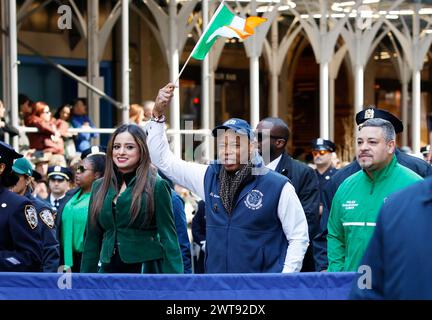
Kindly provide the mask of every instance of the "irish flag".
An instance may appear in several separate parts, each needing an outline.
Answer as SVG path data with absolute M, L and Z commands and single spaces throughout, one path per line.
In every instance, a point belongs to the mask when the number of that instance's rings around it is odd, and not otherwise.
M 253 34 L 254 34 L 254 28 L 262 23 L 266 21 L 266 19 L 261 17 L 251 16 L 246 18 L 242 18 L 234 14 L 229 7 L 227 7 L 223 1 L 220 5 L 194 48 L 192 52 L 192 57 L 198 60 L 203 60 L 217 39 L 218 37 L 235 38 L 245 39 Z

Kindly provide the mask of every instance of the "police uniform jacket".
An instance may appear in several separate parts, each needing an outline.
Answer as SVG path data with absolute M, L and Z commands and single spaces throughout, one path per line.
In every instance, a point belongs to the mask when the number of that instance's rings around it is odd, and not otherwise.
M 38 214 L 39 223 L 41 226 L 43 248 L 42 267 L 42 272 L 57 272 L 60 262 L 60 252 L 59 243 L 56 232 L 55 215 L 51 210 L 51 205 L 45 201 L 39 199 L 32 196 L 30 190 L 27 190 L 24 196 L 30 201 L 36 209 Z
M 0 271 L 21 272 L 38 272 L 41 270 L 42 252 L 41 225 L 38 221 L 37 212 L 29 200 L 12 192 L 0 185 Z

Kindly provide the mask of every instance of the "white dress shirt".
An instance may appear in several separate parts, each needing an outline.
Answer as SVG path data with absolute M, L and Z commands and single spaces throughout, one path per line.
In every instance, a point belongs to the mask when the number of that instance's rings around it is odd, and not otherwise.
M 281 155 L 272 161 L 268 164 L 265 166 L 268 168 L 274 171 L 275 171 L 282 157 L 282 153 Z
M 152 163 L 156 166 L 170 179 L 176 183 L 183 186 L 196 194 L 205 200 L 204 179 L 208 165 L 205 165 L 191 162 L 187 162 L 177 157 L 170 151 L 164 124 L 153 121 L 146 126 L 147 132 L 147 143 L 149 150 Z M 289 244 L 287 250 L 284 264 L 283 273 L 300 271 L 305 253 L 309 243 L 308 226 L 303 209 L 299 200 L 291 183 L 287 182 L 281 192 L 278 204 L 278 216 L 281 222 L 283 231 Z

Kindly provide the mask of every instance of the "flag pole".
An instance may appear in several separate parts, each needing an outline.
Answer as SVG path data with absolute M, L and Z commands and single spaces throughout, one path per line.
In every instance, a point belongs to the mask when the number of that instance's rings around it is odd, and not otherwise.
M 176 87 L 180 78 L 180 77 L 193 54 L 196 47 L 197 47 L 201 40 L 201 37 L 191 52 L 189 56 L 185 62 L 174 84 L 175 84 Z M 202 33 L 203 36 L 206 32 L 208 27 L 211 23 L 213 20 L 215 15 L 213 15 L 212 19 L 211 19 L 206 28 Z M 224 4 L 225 0 L 222 0 L 219 6 L 220 7 Z M 215 11 L 218 12 L 218 10 Z
M 189 61 L 192 56 L 193 52 L 193 50 L 192 50 L 189 56 L 185 62 L 174 84 L 175 84 L 176 87 L 178 84 L 178 80 L 179 82 L 180 77 Z

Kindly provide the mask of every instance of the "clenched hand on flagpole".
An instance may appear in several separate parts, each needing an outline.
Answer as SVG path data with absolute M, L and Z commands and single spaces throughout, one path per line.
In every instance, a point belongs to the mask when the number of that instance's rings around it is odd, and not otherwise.
M 182 68 L 175 83 L 177 85 L 181 75 L 189 61 L 191 57 L 198 60 L 203 60 L 213 45 L 219 37 L 234 38 L 245 39 L 254 34 L 254 28 L 266 21 L 267 19 L 255 16 L 244 18 L 238 16 L 222 1 L 215 13 L 212 17 L 207 27 L 202 34 Z

